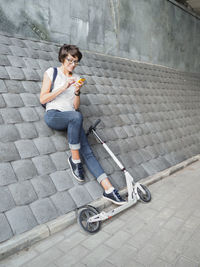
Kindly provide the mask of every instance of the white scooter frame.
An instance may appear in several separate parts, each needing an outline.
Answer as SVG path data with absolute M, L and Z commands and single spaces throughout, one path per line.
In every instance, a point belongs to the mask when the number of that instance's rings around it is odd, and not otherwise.
M 135 183 L 133 178 L 130 173 L 129 173 L 118 159 L 107 145 L 99 136 L 95 130 L 97 125 L 100 123 L 100 120 L 97 120 L 94 125 L 89 128 L 88 133 L 93 133 L 95 137 L 96 137 L 118 166 L 123 172 L 125 176 L 127 187 L 128 197 L 128 201 L 124 204 L 107 212 L 103 211 L 91 217 L 92 213 L 88 214 L 85 215 L 87 219 L 86 226 L 85 226 L 81 223 L 81 219 L 79 216 L 79 222 L 83 229 L 91 233 L 99 231 L 96 229 L 92 229 L 84 228 L 90 224 L 94 224 L 92 223 L 103 221 L 110 218 L 133 205 L 139 200 L 143 202 L 148 202 L 151 200 L 151 196 L 150 192 L 147 187 L 137 182 Z M 90 206 L 86 206 L 89 207 L 84 209 L 94 209 L 93 211 L 96 213 L 94 208 Z

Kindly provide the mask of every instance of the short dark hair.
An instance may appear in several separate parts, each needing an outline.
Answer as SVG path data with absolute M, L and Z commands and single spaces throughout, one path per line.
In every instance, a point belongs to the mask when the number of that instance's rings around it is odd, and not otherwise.
M 74 45 L 69 45 L 65 44 L 61 47 L 60 48 L 58 57 L 59 61 L 59 62 L 63 63 L 65 59 L 69 54 L 73 57 L 78 57 L 78 61 L 80 61 L 82 57 L 82 53 L 78 50 L 80 49 Z

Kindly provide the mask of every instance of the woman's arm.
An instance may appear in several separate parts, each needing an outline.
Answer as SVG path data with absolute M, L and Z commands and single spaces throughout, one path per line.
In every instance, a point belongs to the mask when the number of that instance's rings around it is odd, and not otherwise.
M 73 79 L 68 80 L 64 85 L 57 89 L 50 92 L 51 84 L 52 82 L 49 77 L 47 73 L 44 73 L 43 81 L 41 90 L 40 95 L 40 102 L 41 104 L 45 104 L 50 101 L 51 101 L 57 97 L 55 96 L 57 96 L 63 92 L 76 81 Z
M 76 87 L 75 94 L 74 103 L 73 104 L 76 111 L 79 107 L 80 105 L 80 90 L 84 82 L 79 82 L 81 83 L 76 83 L 74 86 Z

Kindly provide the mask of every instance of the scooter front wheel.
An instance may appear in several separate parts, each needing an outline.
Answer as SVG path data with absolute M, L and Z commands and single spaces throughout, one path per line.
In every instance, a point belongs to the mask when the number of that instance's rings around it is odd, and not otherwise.
M 88 206 L 86 207 L 81 209 L 78 213 L 78 219 L 77 217 L 78 222 L 82 229 L 89 233 L 93 234 L 94 233 L 98 232 L 100 228 L 100 221 L 98 221 L 90 223 L 88 221 L 89 218 L 93 216 L 98 214 L 98 212 L 94 207 Z
M 151 194 L 148 188 L 144 185 L 140 184 L 140 185 L 145 192 L 145 193 L 141 191 L 139 187 L 137 187 L 137 192 L 141 201 L 146 203 L 151 201 Z

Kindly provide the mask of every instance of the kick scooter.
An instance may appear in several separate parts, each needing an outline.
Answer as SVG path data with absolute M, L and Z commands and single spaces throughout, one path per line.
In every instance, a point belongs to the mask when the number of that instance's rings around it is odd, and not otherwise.
M 99 118 L 94 124 L 89 127 L 87 134 L 88 136 L 91 132 L 96 138 L 103 146 L 124 174 L 125 176 L 127 186 L 128 196 L 128 201 L 124 204 L 107 212 L 103 211 L 99 213 L 95 207 L 88 205 L 82 208 L 78 212 L 78 217 L 77 219 L 80 226 L 87 232 L 91 233 L 95 233 L 99 231 L 100 227 L 100 223 L 105 220 L 110 218 L 133 205 L 139 200 L 148 203 L 151 199 L 151 194 L 147 187 L 137 182 L 135 184 L 134 179 L 131 175 L 125 168 L 106 144 L 99 136 L 96 131 L 97 126 L 101 121 Z

